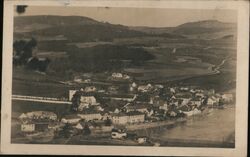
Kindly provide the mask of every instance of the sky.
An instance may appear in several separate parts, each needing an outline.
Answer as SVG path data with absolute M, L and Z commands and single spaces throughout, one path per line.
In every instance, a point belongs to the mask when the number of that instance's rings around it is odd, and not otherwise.
M 15 16 L 45 15 L 54 15 L 69 16 L 73 15 L 78 16 L 84 16 L 92 18 L 98 21 L 108 22 L 114 24 L 120 24 L 128 26 L 137 26 L 160 27 L 172 27 L 188 22 L 192 22 L 206 20 L 218 20 L 224 22 L 237 22 L 237 12 L 233 10 L 213 10 L 177 9 L 169 9 L 163 8 L 159 9 L 151 8 L 119 8 L 91 7 L 79 7 L 59 6 L 55 7 L 55 6 L 51 7 L 39 6 L 30 6 L 26 8 L 26 12 L 20 15 L 15 12 Z

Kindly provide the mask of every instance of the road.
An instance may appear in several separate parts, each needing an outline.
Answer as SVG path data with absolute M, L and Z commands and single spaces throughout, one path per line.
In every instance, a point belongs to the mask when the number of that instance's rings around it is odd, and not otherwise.
M 42 102 L 46 103 L 59 104 L 72 104 L 72 102 L 64 100 L 61 100 L 57 98 L 41 97 L 36 96 L 32 96 L 18 95 L 12 95 L 12 100 L 30 101 L 35 102 Z

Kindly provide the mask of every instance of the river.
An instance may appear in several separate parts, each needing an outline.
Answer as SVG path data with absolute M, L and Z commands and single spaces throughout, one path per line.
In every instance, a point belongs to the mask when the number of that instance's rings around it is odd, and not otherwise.
M 162 141 L 179 141 L 178 143 L 184 142 L 189 143 L 195 142 L 196 143 L 221 143 L 226 142 L 235 144 L 234 143 L 235 139 L 234 131 L 235 133 L 235 107 L 232 105 L 228 106 L 227 105 L 225 109 L 212 109 L 210 112 L 195 116 L 189 118 L 186 123 L 177 126 L 163 131 L 153 136 L 159 138 L 159 136 Z

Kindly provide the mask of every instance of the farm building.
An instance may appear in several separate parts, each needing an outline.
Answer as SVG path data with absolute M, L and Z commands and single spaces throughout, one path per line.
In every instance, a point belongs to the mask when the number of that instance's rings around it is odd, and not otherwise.
M 148 106 L 147 105 L 139 104 L 130 104 L 125 107 L 127 112 L 136 111 L 144 113 L 147 112 L 147 108 Z
M 232 102 L 233 100 L 233 94 L 229 93 L 225 93 L 222 95 L 222 99 L 226 102 Z
M 140 112 L 134 111 L 126 113 L 113 114 L 112 117 L 112 122 L 115 124 L 120 124 L 135 123 L 144 122 L 145 120 L 145 115 Z
M 21 131 L 24 132 L 31 132 L 35 131 L 35 124 L 31 123 L 27 123 L 29 124 L 21 124 Z
M 78 123 L 81 119 L 81 117 L 77 115 L 71 114 L 72 115 L 67 115 L 64 117 L 63 117 L 61 121 L 64 123 L 74 124 Z
M 86 121 L 95 120 L 99 120 L 103 117 L 102 116 L 100 113 L 78 113 L 80 114 L 76 114 L 80 117 L 82 118 L 80 119 L 84 119 Z

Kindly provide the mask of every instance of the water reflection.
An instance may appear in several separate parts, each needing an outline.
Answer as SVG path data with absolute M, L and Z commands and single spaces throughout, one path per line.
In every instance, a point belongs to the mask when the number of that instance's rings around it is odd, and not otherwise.
M 190 117 L 186 123 L 175 127 L 170 129 L 165 130 L 158 134 L 161 138 L 166 140 L 171 139 L 195 140 L 214 141 L 222 142 L 225 141 L 230 142 L 234 142 L 235 120 L 235 110 L 234 106 L 227 106 L 227 108 L 223 109 L 215 109 L 208 111 L 204 114 L 198 116 Z

